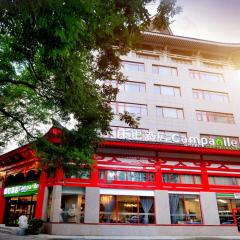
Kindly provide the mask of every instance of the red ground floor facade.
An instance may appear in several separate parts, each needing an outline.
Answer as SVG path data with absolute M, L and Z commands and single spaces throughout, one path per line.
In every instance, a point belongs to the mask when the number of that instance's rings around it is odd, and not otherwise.
M 240 152 L 235 150 L 190 147 L 164 144 L 150 144 L 138 142 L 118 141 L 111 140 L 104 143 L 94 156 L 94 164 L 91 171 L 79 171 L 78 176 L 66 176 L 60 168 L 54 175 L 38 170 L 39 161 L 31 150 L 26 146 L 1 156 L 0 163 L 0 174 L 1 178 L 0 189 L 0 222 L 9 225 L 17 225 L 16 220 L 21 213 L 25 212 L 29 218 L 36 217 L 45 220 L 45 230 L 52 234 L 75 235 L 140 235 L 144 236 L 177 235 L 238 235 L 237 221 L 240 214 Z

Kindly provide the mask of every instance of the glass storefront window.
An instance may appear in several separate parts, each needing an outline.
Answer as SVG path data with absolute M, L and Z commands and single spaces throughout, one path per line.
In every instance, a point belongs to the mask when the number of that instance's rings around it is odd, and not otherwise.
M 240 208 L 240 200 L 234 199 L 229 199 L 222 197 L 221 198 L 217 198 L 218 212 L 219 214 L 220 224 L 232 224 L 234 223 L 232 210 L 236 208 Z
M 105 195 L 101 195 L 100 202 L 100 220 L 99 218 L 100 223 L 115 223 L 138 224 L 152 224 L 155 222 L 154 209 L 154 197 L 136 196 L 119 196 Z
M 83 223 L 84 221 L 85 200 L 85 195 L 83 194 L 63 194 L 61 200 L 61 205 L 60 222 L 69 223 Z
M 199 197 L 198 195 L 186 194 L 169 194 L 170 211 L 171 221 L 172 224 L 202 224 L 202 220 L 200 206 Z

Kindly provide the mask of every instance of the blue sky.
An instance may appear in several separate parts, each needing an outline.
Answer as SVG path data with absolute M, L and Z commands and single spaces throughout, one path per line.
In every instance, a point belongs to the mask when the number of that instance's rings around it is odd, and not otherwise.
M 240 0 L 177 0 L 177 4 L 182 7 L 182 12 L 174 17 L 175 21 L 170 27 L 174 35 L 177 35 L 190 37 L 209 40 L 221 42 L 229 42 L 240 43 Z M 149 4 L 149 10 L 151 14 L 154 14 L 159 3 L 159 0 L 156 0 L 155 4 L 153 3 Z

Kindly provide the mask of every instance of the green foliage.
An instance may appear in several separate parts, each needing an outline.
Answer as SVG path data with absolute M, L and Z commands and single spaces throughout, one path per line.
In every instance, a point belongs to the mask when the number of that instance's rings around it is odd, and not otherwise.
M 60 166 L 71 171 L 82 163 L 84 166 L 91 163 L 90 159 L 101 138 L 100 136 L 110 131 L 109 124 L 113 117 L 109 103 L 115 101 L 118 90 L 104 83 L 107 80 L 116 80 L 120 82 L 126 80 L 120 70 L 120 56 L 137 47 L 141 39 L 141 33 L 150 23 L 150 17 L 145 5 L 151 0 L 111 0 L 107 1 L 99 0 L 57 0 L 22 0 L 0 1 L 0 140 L 0 147 L 12 139 L 32 141 L 42 135 L 42 125 L 51 125 L 51 119 L 57 119 L 62 123 L 71 124 L 72 130 L 62 131 L 62 144 L 54 145 L 42 140 L 35 142 L 35 146 L 40 150 L 40 154 L 46 164 L 54 168 Z M 166 17 L 166 21 L 158 21 L 158 28 L 165 27 L 175 10 L 175 1 L 171 1 L 170 5 L 165 1 L 158 10 L 162 20 Z M 126 113 L 119 117 L 131 126 L 136 126 L 137 122 Z
M 40 219 L 33 218 L 33 220 L 32 218 L 29 222 L 29 225 L 27 231 L 30 234 L 39 234 L 41 230 L 42 224 L 43 226 L 43 221 Z

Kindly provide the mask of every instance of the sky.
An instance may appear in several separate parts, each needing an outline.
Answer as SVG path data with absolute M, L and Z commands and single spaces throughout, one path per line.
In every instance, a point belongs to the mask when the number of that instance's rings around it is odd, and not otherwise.
M 240 0 L 177 0 L 177 5 L 182 6 L 182 12 L 174 17 L 175 22 L 171 24 L 170 27 L 174 35 L 190 37 L 220 42 L 231 43 L 240 43 Z M 159 3 L 159 0 L 154 3 L 150 3 L 148 7 L 150 13 L 154 14 Z

